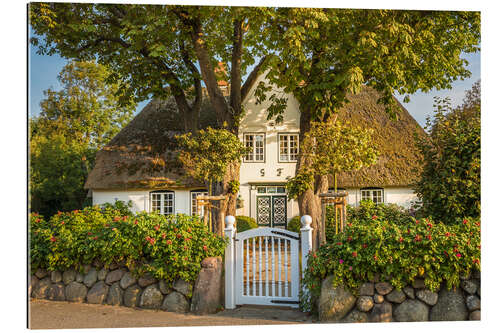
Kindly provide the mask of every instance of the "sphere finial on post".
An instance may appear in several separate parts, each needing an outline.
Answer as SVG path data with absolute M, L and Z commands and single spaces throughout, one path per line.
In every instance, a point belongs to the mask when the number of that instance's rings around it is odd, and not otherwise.
M 235 221 L 235 217 L 231 215 L 229 215 L 225 217 L 225 225 L 226 229 L 233 228 L 234 228 Z
M 301 217 L 301 224 L 302 228 L 310 228 L 310 226 L 312 222 L 312 217 L 309 215 L 305 215 Z

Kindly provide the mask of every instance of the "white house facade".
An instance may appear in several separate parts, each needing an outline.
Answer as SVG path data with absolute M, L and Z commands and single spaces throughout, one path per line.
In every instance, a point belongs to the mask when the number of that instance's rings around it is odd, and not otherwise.
M 244 101 L 245 115 L 240 123 L 239 137 L 245 146 L 253 148 L 250 154 L 244 157 L 241 164 L 240 175 L 239 203 L 236 214 L 253 217 L 260 226 L 269 226 L 284 227 L 291 218 L 299 214 L 297 201 L 288 199 L 285 186 L 287 179 L 295 175 L 296 164 L 300 147 L 299 136 L 299 127 L 300 115 L 298 101 L 292 96 L 288 95 L 288 104 L 284 114 L 283 122 L 277 123 L 273 120 L 267 120 L 268 101 L 261 104 L 257 104 L 252 90 Z M 131 201 L 133 212 L 148 211 L 155 211 L 165 214 L 195 214 L 197 210 L 195 197 L 207 193 L 201 184 L 181 185 L 174 183 L 170 186 L 163 184 L 159 187 L 151 185 L 145 187 L 133 185 L 140 183 L 140 179 L 124 182 L 125 186 L 116 186 L 106 180 L 106 175 L 112 171 L 106 170 L 111 162 L 104 160 L 100 161 L 98 156 L 96 160 L 96 167 L 89 177 L 86 187 L 92 190 L 93 205 L 120 200 L 126 202 Z M 339 177 L 339 187 L 348 192 L 348 204 L 357 206 L 362 199 L 369 199 L 379 203 L 395 203 L 408 209 L 417 198 L 410 186 L 403 181 L 388 181 L 391 177 L 391 173 L 404 175 L 405 170 L 384 170 L 379 172 L 385 175 L 379 183 L 356 181 L 352 179 L 368 179 L 366 174 L 362 177 L 350 175 L 344 183 Z M 121 139 L 122 146 L 127 144 L 126 139 Z M 133 121 L 129 126 L 136 126 Z M 385 156 L 380 156 L 383 162 Z

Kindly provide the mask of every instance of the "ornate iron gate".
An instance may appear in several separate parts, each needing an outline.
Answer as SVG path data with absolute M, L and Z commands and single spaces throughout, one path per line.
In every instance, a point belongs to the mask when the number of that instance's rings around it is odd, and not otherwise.
M 286 226 L 287 220 L 287 205 L 286 195 L 282 195 L 272 196 L 265 195 L 263 196 L 257 196 L 257 223 L 261 226 L 267 226 L 271 227 L 278 226 Z

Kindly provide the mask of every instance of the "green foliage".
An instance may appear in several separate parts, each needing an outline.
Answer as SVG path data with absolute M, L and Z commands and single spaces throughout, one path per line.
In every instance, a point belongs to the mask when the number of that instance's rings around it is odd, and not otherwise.
M 36 214 L 30 214 L 30 260 L 32 272 L 40 267 L 50 270 L 63 270 L 71 268 L 81 270 L 83 265 L 92 263 L 96 259 L 107 265 L 124 262 L 133 273 L 140 276 L 148 272 L 157 278 L 172 282 L 179 278 L 193 282 L 201 269 L 201 262 L 204 258 L 224 255 L 225 240 L 211 233 L 198 217 L 183 215 L 164 215 L 141 213 L 137 215 L 121 215 L 121 211 L 110 207 L 104 208 L 90 207 L 82 210 L 65 213 L 59 213 L 46 220 Z
M 229 185 L 229 192 L 233 194 L 239 193 L 238 192 L 240 187 L 240 183 L 239 180 L 233 180 L 228 183 Z
M 184 166 L 190 176 L 201 181 L 222 181 L 228 167 L 231 163 L 238 162 L 249 151 L 238 138 L 237 136 L 224 129 L 213 129 L 209 127 L 196 132 L 196 134 L 188 133 L 175 136 L 179 144 L 179 159 Z
M 131 210 L 132 205 L 133 205 L 131 200 L 129 200 L 126 204 L 124 201 L 118 200 L 113 204 L 109 203 L 105 203 L 99 206 L 102 208 L 102 209 L 106 211 L 106 210 L 117 211 L 119 212 L 120 216 L 131 216 L 134 214 Z
M 249 217 L 245 216 L 236 216 L 236 227 L 238 232 L 243 232 L 248 230 L 257 228 L 258 226 L 254 218 Z
M 431 133 L 429 137 L 417 137 L 417 145 L 423 156 L 423 170 L 420 178 L 415 187 L 415 191 L 422 201 L 421 214 L 428 215 L 447 223 L 453 223 L 459 217 L 464 215 L 478 217 L 480 216 L 480 209 L 481 181 L 480 177 L 481 165 L 480 160 L 481 154 L 480 99 L 480 85 L 478 81 L 467 94 L 464 104 L 458 108 L 452 109 L 449 100 L 443 100 L 436 98 L 436 107 L 433 123 L 428 117 L 426 129 Z
M 300 232 L 301 224 L 300 220 L 300 216 L 294 216 L 287 224 L 286 229 L 290 231 L 292 231 L 298 233 Z
M 65 211 L 82 208 L 87 192 L 83 187 L 88 174 L 93 166 L 96 152 L 105 144 L 130 120 L 135 104 L 131 102 L 124 106 L 118 106 L 118 84 L 106 84 L 106 77 L 111 73 L 105 67 L 91 62 L 69 62 L 59 74 L 59 81 L 63 87 L 61 91 L 45 90 L 46 97 L 41 103 L 41 112 L 38 117 L 30 119 L 29 138 L 30 168 L 30 198 L 31 210 L 49 216 L 60 210 Z
M 311 309 L 310 299 L 319 296 L 321 282 L 327 275 L 333 275 L 333 286 L 344 285 L 356 294 L 360 284 L 371 279 L 378 273 L 382 281 L 388 281 L 398 289 L 412 282 L 417 277 L 424 278 L 425 284 L 430 290 L 435 291 L 439 288 L 442 281 L 446 280 L 447 288 L 457 287 L 460 282 L 459 276 L 466 275 L 473 270 L 480 270 L 480 221 L 475 218 L 460 219 L 454 226 L 441 223 L 434 223 L 432 219 L 413 220 L 410 224 L 400 225 L 374 217 L 370 223 L 356 223 L 348 224 L 344 232 L 334 236 L 330 241 L 308 256 L 308 269 L 305 274 L 304 281 L 311 294 L 301 296 L 302 306 Z
M 409 212 L 404 208 L 395 204 L 390 203 L 388 204 L 381 203 L 377 204 L 370 200 L 361 200 L 358 207 L 347 206 L 347 220 L 351 223 L 371 223 L 374 216 L 378 219 L 390 221 L 395 224 L 403 226 L 413 221 Z
M 354 127 L 347 123 L 343 124 L 338 121 L 336 122 L 312 122 L 310 129 L 306 134 L 301 146 L 302 157 L 309 162 L 306 164 L 302 164 L 297 175 L 289 180 L 287 186 L 288 191 L 290 198 L 296 198 L 308 189 L 312 187 L 313 176 L 322 176 L 336 174 L 340 172 L 357 170 L 375 163 L 378 157 L 378 153 L 371 138 L 372 130 L 364 130 L 359 127 Z

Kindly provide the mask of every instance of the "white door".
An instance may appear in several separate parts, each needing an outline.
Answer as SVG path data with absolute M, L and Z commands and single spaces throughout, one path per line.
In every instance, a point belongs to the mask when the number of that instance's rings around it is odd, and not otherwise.
M 298 252 L 299 238 L 298 234 L 290 231 L 276 228 L 257 228 L 240 233 L 236 233 L 235 240 L 236 253 L 235 282 L 235 304 L 277 305 L 299 307 L 299 259 Z

